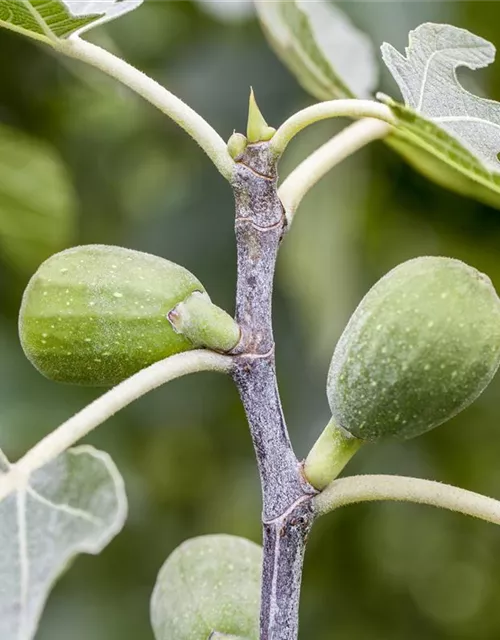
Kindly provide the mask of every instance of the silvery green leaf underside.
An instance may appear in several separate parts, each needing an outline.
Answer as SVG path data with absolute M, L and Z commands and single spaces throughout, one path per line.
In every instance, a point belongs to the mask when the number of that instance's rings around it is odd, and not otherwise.
M 80 553 L 98 554 L 122 528 L 126 518 L 127 504 L 122 478 L 109 456 L 88 446 L 82 446 L 70 450 L 36 471 L 28 479 L 18 478 L 16 490 L 0 502 L 0 636 L 1 640 L 31 640 L 35 635 L 44 606 L 53 584 L 75 556 Z M 0 483 L 2 475 L 9 472 L 9 462 L 0 454 Z
M 473 95 L 462 87 L 457 77 L 457 68 L 467 67 L 473 70 L 489 66 L 495 59 L 495 47 L 482 38 L 462 29 L 448 25 L 425 23 L 410 33 L 409 45 L 404 56 L 389 44 L 383 44 L 382 51 L 384 61 L 398 83 L 407 107 L 438 124 L 453 135 L 491 170 L 500 172 L 500 103 Z
M 410 33 L 409 46 L 403 55 L 390 45 L 384 43 L 382 50 L 384 61 L 398 83 L 405 101 L 404 106 L 382 95 L 382 100 L 392 108 L 397 121 L 396 130 L 386 141 L 427 177 L 448 188 L 500 208 L 500 103 L 473 95 L 463 88 L 457 79 L 457 68 L 479 69 L 488 65 L 495 59 L 495 48 L 487 41 L 463 29 L 447 25 L 425 23 Z
M 429 179 L 450 190 L 500 209 L 500 173 L 490 171 L 460 140 L 432 120 L 423 117 L 411 109 L 384 96 L 383 101 L 390 106 L 397 120 L 397 125 L 392 134 L 386 138 L 386 142 L 408 162 Z
M 500 208 L 500 104 L 471 94 L 462 87 L 457 78 L 457 68 L 463 66 L 476 70 L 493 62 L 495 50 L 490 43 L 464 30 L 452 26 L 427 23 L 410 33 L 410 44 L 404 56 L 387 43 L 382 48 L 384 60 L 400 86 L 406 104 L 398 104 L 390 98 L 382 98 L 393 109 L 397 125 L 385 141 L 426 177 L 451 190 Z M 367 95 L 373 90 L 377 76 L 370 45 L 365 36 L 355 28 L 337 8 L 323 0 L 312 2 L 305 0 L 279 0 L 275 2 L 256 0 L 256 6 L 264 30 L 273 48 L 309 93 L 320 100 L 326 100 Z
M 78 35 L 96 26 L 114 19 L 136 8 L 142 4 L 143 0 L 0 0 L 0 25 L 36 39 L 48 41 L 67 38 L 73 35 Z

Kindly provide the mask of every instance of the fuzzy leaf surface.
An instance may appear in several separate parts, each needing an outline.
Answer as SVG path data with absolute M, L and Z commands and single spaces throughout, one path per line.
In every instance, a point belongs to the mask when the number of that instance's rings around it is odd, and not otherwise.
M 48 41 L 67 38 L 72 35 L 78 35 L 94 27 L 119 17 L 141 5 L 144 0 L 0 0 L 0 25 L 36 39 Z
M 127 515 L 127 502 L 122 478 L 109 456 L 88 446 L 82 446 L 70 450 L 36 471 L 27 479 L 19 477 L 16 490 L 0 502 L 0 635 L 3 640 L 31 640 L 35 636 L 44 606 L 54 583 L 75 556 L 80 553 L 99 554 L 122 528 Z M 3 453 L 0 457 L 0 477 L 11 469 Z
M 397 119 L 397 125 L 394 133 L 387 141 L 412 164 L 429 178 L 446 187 L 500 208 L 500 103 L 476 96 L 463 88 L 457 77 L 457 69 L 464 66 L 474 70 L 488 66 L 495 59 L 495 48 L 487 41 L 465 30 L 449 25 L 426 23 L 410 33 L 410 39 L 404 55 L 386 43 L 382 46 L 383 59 L 399 85 L 405 104 L 401 105 L 385 97 L 381 97 L 392 109 Z

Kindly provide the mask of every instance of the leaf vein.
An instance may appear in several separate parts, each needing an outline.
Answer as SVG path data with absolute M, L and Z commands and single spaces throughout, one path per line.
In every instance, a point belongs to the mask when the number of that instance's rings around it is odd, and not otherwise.
M 71 516 L 86 520 L 96 526 L 100 526 L 104 524 L 103 520 L 84 510 L 62 503 L 55 503 L 41 495 L 30 486 L 26 490 L 32 498 L 43 505 Z

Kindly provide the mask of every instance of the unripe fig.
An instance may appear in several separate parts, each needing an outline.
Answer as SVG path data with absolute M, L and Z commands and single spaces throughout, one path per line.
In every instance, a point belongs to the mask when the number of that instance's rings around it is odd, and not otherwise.
M 165 357 L 199 346 L 175 330 L 168 318 L 169 312 L 197 291 L 206 299 L 204 314 L 204 336 L 208 336 L 210 306 L 224 316 L 237 343 L 238 330 L 233 320 L 211 303 L 200 282 L 186 269 L 162 258 L 140 252 L 113 246 L 89 245 L 67 250 L 53 256 L 41 265 L 30 281 L 24 294 L 19 319 L 19 328 L 21 343 L 27 357 L 39 371 L 49 378 L 62 382 L 91 385 L 112 385 L 128 377 L 139 370 Z M 225 348 L 230 345 L 225 334 Z
M 160 570 L 151 601 L 151 620 L 156 640 L 257 640 L 259 636 L 259 615 L 262 556 L 262 548 L 245 539 L 227 535 L 208 535 L 186 541 L 171 554 Z
M 448 420 L 475 400 L 490 382 L 500 363 L 500 301 L 489 278 L 458 260 L 439 257 L 421 257 L 402 264 L 391 271 L 370 290 L 352 316 L 335 350 L 328 375 L 327 394 L 334 422 L 352 435 L 363 440 L 374 441 L 383 436 L 395 436 L 406 439 L 417 436 Z
M 500 301 L 488 277 L 458 260 L 439 257 L 421 257 L 404 263 L 391 271 L 372 288 L 355 311 L 336 347 L 328 375 L 327 394 L 333 417 L 305 460 L 304 470 L 306 477 L 317 489 L 323 489 L 333 480 L 365 441 L 375 441 L 388 435 L 404 439 L 415 437 L 448 420 L 475 400 L 490 382 L 500 363 Z

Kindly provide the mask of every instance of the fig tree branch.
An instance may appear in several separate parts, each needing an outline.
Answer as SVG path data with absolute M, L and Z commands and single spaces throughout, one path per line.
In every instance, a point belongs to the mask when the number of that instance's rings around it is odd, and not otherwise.
M 261 480 L 263 500 L 263 561 L 260 628 L 260 640 L 296 640 L 298 636 L 298 613 L 303 560 L 307 537 L 314 519 L 311 501 L 315 491 L 304 478 L 290 441 L 281 403 L 276 377 L 272 323 L 272 300 L 274 272 L 279 248 L 286 226 L 286 217 L 277 193 L 276 159 L 267 141 L 248 145 L 238 162 L 233 183 L 236 205 L 236 233 L 238 260 L 236 319 L 243 333 L 234 362 L 233 375 L 245 409 L 254 446 Z

